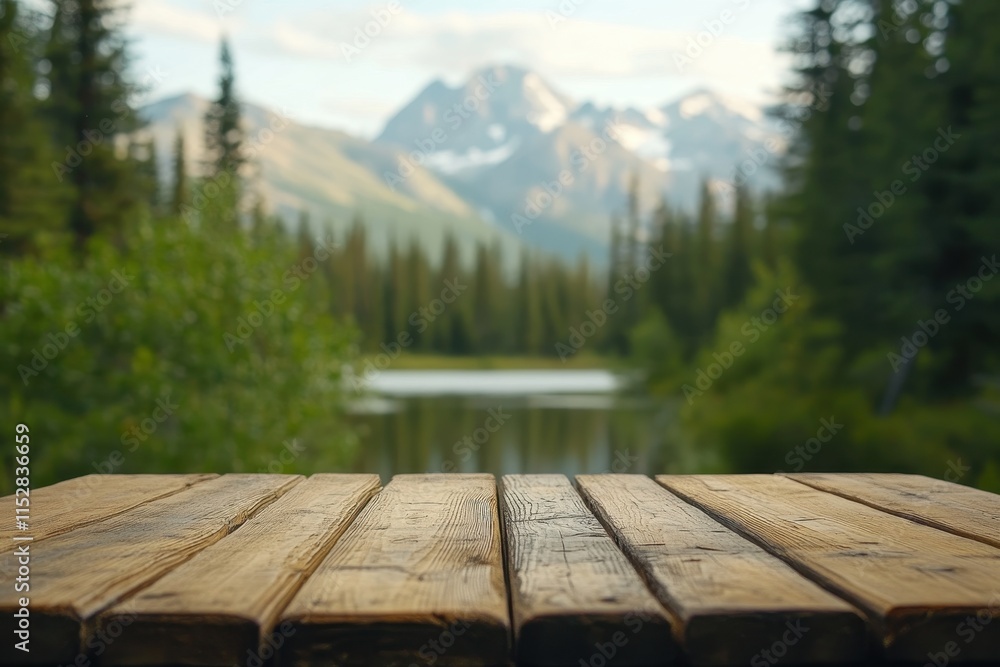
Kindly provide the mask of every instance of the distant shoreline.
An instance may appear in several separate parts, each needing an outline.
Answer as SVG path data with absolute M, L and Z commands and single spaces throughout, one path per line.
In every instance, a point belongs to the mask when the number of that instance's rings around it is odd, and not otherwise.
M 621 370 L 626 368 L 624 362 L 617 358 L 588 354 L 578 354 L 564 362 L 557 357 L 487 355 L 483 356 L 477 355 L 462 356 L 431 354 L 402 354 L 392 362 L 390 369 L 395 370 L 533 370 L 544 369 L 548 370 L 569 369 L 579 370 L 585 369 Z M 372 355 L 362 355 L 355 364 L 355 368 L 363 368 L 365 361 Z

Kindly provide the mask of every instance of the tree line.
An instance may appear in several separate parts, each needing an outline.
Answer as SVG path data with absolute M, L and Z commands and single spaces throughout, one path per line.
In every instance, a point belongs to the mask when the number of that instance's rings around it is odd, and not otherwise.
M 993 28 L 1000 19 L 1000 4 L 983 0 L 938 1 L 934 0 L 818 0 L 794 16 L 785 46 L 795 65 L 792 82 L 773 112 L 791 140 L 787 154 L 775 163 L 783 172 L 784 187 L 766 206 L 768 225 L 779 243 L 773 270 L 754 269 L 755 283 L 739 300 L 727 278 L 723 302 L 736 305 L 718 315 L 714 332 L 704 338 L 692 361 L 665 383 L 665 390 L 683 400 L 685 421 L 705 444 L 721 444 L 735 468 L 746 470 L 907 470 L 1000 490 L 1000 382 L 1000 264 L 1000 198 L 996 186 L 1000 165 L 1000 38 Z M 728 353 L 734 342 L 748 342 L 740 333 L 745 323 L 770 308 L 777 289 L 793 288 L 800 298 L 771 328 L 737 357 Z M 803 444 L 831 414 L 843 427 L 831 443 L 801 455 Z M 746 269 L 727 264 L 723 270 L 734 277 Z M 696 320 L 673 319 L 671 325 L 679 328 Z M 657 368 L 655 355 L 646 365 Z

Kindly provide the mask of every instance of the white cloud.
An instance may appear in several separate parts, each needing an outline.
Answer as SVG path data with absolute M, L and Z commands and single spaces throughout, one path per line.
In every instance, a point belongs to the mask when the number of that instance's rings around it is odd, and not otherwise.
M 212 13 L 194 11 L 174 5 L 164 0 L 143 0 L 132 5 L 130 16 L 131 29 L 146 34 L 156 34 L 173 37 L 178 37 L 203 42 L 217 42 L 222 31 L 222 24 Z
M 691 79 L 692 85 L 715 79 L 721 86 L 745 91 L 775 86 L 782 66 L 771 44 L 728 37 L 723 33 L 680 69 L 674 55 L 684 55 L 696 33 L 660 30 L 631 25 L 575 19 L 552 26 L 543 12 L 514 12 L 486 15 L 457 12 L 431 17 L 404 11 L 394 16 L 353 59 L 390 67 L 424 68 L 456 79 L 467 74 L 470 69 L 496 63 L 515 63 L 539 70 L 548 77 L 621 78 L 671 77 L 674 81 Z M 267 38 L 269 46 L 294 56 L 332 59 L 344 64 L 341 43 L 353 45 L 358 30 L 373 20 L 367 12 L 324 12 L 282 21 L 272 28 Z

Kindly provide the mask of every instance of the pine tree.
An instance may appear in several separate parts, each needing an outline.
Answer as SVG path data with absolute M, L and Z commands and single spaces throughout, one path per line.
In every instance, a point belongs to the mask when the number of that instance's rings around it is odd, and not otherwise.
M 524 250 L 521 257 L 518 282 L 515 300 L 517 311 L 517 339 L 519 349 L 526 354 L 539 354 L 543 352 L 543 315 L 536 270 L 533 266 L 532 258 L 528 251 Z
M 778 246 L 779 241 L 777 232 L 775 219 L 778 214 L 771 199 L 767 199 L 764 208 L 764 228 L 760 236 L 760 253 L 761 259 L 767 267 L 773 270 L 777 266 L 779 249 Z
M 134 161 L 118 159 L 114 149 L 114 136 L 133 133 L 140 125 L 129 101 L 135 89 L 126 76 L 128 60 L 122 25 L 123 6 L 108 0 L 55 0 L 53 17 L 44 57 L 49 63 L 50 94 L 42 108 L 59 152 L 66 153 L 61 161 L 52 165 L 58 181 L 72 184 L 72 199 L 69 205 L 69 227 L 80 247 L 96 231 L 120 229 L 141 204 L 141 188 L 137 187 Z
M 741 302 L 752 281 L 751 256 L 753 225 L 753 205 L 746 186 L 739 186 L 736 191 L 733 221 L 729 229 L 724 266 L 722 300 L 722 306 L 728 308 L 735 306 Z
M 172 177 L 171 212 L 174 216 L 180 216 L 184 206 L 190 202 L 188 173 L 186 167 L 185 142 L 182 129 L 178 128 L 177 134 L 174 145 L 174 149 Z
M 405 309 L 410 314 L 407 321 L 410 326 L 410 332 L 414 340 L 414 349 L 420 351 L 429 351 L 432 339 L 430 329 L 431 324 L 420 315 L 420 310 L 427 308 L 432 298 L 429 278 L 430 274 L 430 268 L 426 256 L 416 238 L 411 238 L 409 249 L 406 260 L 406 267 L 410 288 L 407 294 L 409 300 Z
M 696 296 L 698 281 L 703 277 L 697 262 L 692 221 L 684 217 L 679 217 L 674 223 L 671 261 L 673 289 L 667 305 L 667 314 L 668 322 L 684 343 L 684 359 L 692 358 L 698 347 L 703 342 L 700 319 L 701 305 Z
M 313 255 L 315 251 L 315 237 L 311 225 L 311 221 L 308 211 L 302 209 L 299 214 L 297 226 L 297 244 L 299 251 L 300 258 L 304 259 Z
M 640 206 L 640 181 L 637 173 L 633 173 L 630 178 L 627 199 L 627 236 L 625 253 L 627 266 L 626 270 L 631 271 L 641 261 L 642 247 L 640 240 L 642 234 Z
M 701 189 L 697 225 L 696 256 L 697 260 L 695 282 L 697 334 L 701 336 L 708 336 L 714 327 L 720 303 L 718 291 L 719 281 L 718 273 L 720 268 L 718 259 L 716 235 L 717 214 L 714 198 L 707 181 L 703 181 Z
M 675 293 L 675 276 L 676 262 L 672 261 L 651 275 L 647 303 L 648 307 L 658 309 L 669 320 L 672 301 L 677 297 Z M 653 224 L 658 242 L 666 253 L 671 253 L 676 259 L 677 247 L 677 231 L 673 216 L 666 202 L 662 200 L 653 215 Z
M 499 251 L 499 246 L 492 250 L 483 245 L 478 245 L 476 253 L 476 263 L 473 281 L 473 331 L 472 338 L 473 348 L 479 352 L 490 352 L 495 353 L 501 351 L 504 344 L 504 333 L 501 329 L 506 320 L 503 310 L 506 304 Z
M 39 103 L 31 93 L 35 83 L 32 66 L 39 49 L 39 15 L 25 11 L 22 5 L 12 0 L 0 0 L 0 252 L 13 253 L 25 251 L 39 231 L 57 229 L 64 223 L 63 208 L 66 204 L 67 191 L 54 178 L 48 164 L 53 158 L 44 126 L 37 119 Z
M 264 242 L 272 230 L 273 226 L 267 215 L 265 202 L 263 197 L 259 195 L 255 198 L 250 214 L 251 218 L 250 233 L 255 242 L 260 243 Z M 180 170 L 176 170 L 176 161 L 175 165 L 175 179 L 173 201 L 178 204 L 184 201 L 184 186 L 185 180 L 182 161 Z M 176 188 L 179 183 L 181 188 Z M 181 138 L 181 149 L 183 143 Z
M 407 275 L 405 258 L 398 248 L 395 239 L 391 239 L 387 259 L 384 302 L 385 308 L 385 333 L 384 337 L 386 341 L 398 341 L 401 333 L 407 331 L 409 327 L 407 320 L 409 313 L 406 309 L 409 302 L 409 280 Z
M 445 305 L 446 311 L 433 323 L 435 346 L 437 350 L 449 354 L 466 354 L 470 351 L 471 323 L 467 314 L 469 312 L 467 295 L 457 295 L 453 302 Z M 458 246 L 452 234 L 446 234 L 441 265 L 437 283 L 444 286 L 445 281 L 465 283 Z
M 207 111 L 204 122 L 205 128 L 205 148 L 207 156 L 206 181 L 213 183 L 221 190 L 220 207 L 231 219 L 235 219 L 242 193 L 241 173 L 246 162 L 243 145 L 244 137 L 241 116 L 241 106 L 235 92 L 235 74 L 232 56 L 227 40 L 222 40 L 220 58 L 221 72 L 219 80 L 219 94 Z
M 161 215 L 162 197 L 158 166 L 158 160 L 155 142 L 151 137 L 146 141 L 133 141 L 130 151 L 136 167 L 136 173 L 138 184 L 142 198 L 154 216 Z
M 641 263 L 646 249 L 645 245 L 642 241 L 643 235 L 640 207 L 640 181 L 637 173 L 633 173 L 629 183 L 627 203 L 627 237 L 624 252 L 624 265 L 625 272 L 632 274 Z M 617 346 L 623 354 L 627 354 L 629 350 L 630 332 L 639 322 L 641 303 L 648 298 L 643 292 L 639 292 L 623 304 L 623 312 L 614 326 L 620 333 L 617 341 Z
M 921 150 L 951 134 L 952 144 L 912 187 L 906 198 L 919 193 L 921 209 L 913 231 L 913 220 L 899 221 L 923 240 L 914 256 L 903 256 L 899 274 L 910 276 L 932 298 L 922 301 L 920 314 L 907 313 L 910 327 L 917 317 L 925 317 L 941 306 L 943 296 L 986 271 L 1000 245 L 1000 195 L 996 187 L 1000 177 L 1000 42 L 996 29 L 1000 14 L 1000 3 L 976 1 L 949 4 L 942 52 L 919 60 L 912 69 L 925 66 L 923 81 L 931 100 L 922 106 L 936 113 L 923 122 Z M 996 341 L 1000 339 L 1000 291 L 996 284 L 1000 278 L 994 274 L 971 299 L 965 299 L 960 312 L 956 303 L 947 303 L 955 309 L 954 317 L 928 344 L 933 357 L 918 388 L 929 394 L 948 397 L 977 391 L 976 378 L 996 374 L 1000 365 Z M 932 7 L 926 7 L 910 19 L 919 25 L 921 38 L 930 32 Z M 899 114 L 914 113 L 911 105 Z M 898 341 L 898 329 L 892 342 Z

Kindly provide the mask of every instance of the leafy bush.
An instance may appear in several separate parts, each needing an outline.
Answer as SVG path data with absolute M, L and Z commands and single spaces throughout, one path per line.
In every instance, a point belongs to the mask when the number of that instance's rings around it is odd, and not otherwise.
M 120 242 L 94 238 L 83 257 L 62 246 L 46 248 L 39 256 L 8 260 L 0 288 L 0 351 L 10 372 L 0 378 L 0 424 L 27 423 L 31 429 L 33 484 L 37 486 L 63 478 L 94 472 L 275 471 L 289 472 L 342 463 L 352 441 L 341 420 L 340 369 L 353 351 L 353 332 L 328 316 L 329 295 L 322 276 L 311 274 L 323 257 L 304 257 L 278 230 L 263 231 L 254 238 L 234 229 L 225 233 L 195 229 L 180 221 L 144 222 Z
M 817 471 L 885 471 L 918 473 L 1000 491 L 1000 403 L 994 393 L 984 392 L 977 401 L 927 402 L 905 397 L 888 415 L 877 411 L 890 372 L 884 353 L 864 356 L 858 364 L 846 366 L 837 343 L 838 326 L 813 315 L 809 290 L 799 290 L 795 272 L 786 264 L 772 273 L 758 268 L 757 282 L 742 305 L 721 316 L 715 337 L 697 356 L 693 365 L 668 389 L 681 403 L 682 428 L 700 449 L 720 451 L 729 468 L 734 472 Z M 789 291 L 796 297 L 771 325 L 765 325 L 779 295 Z M 647 337 L 640 326 L 638 338 Z M 881 368 L 871 360 L 881 358 Z

